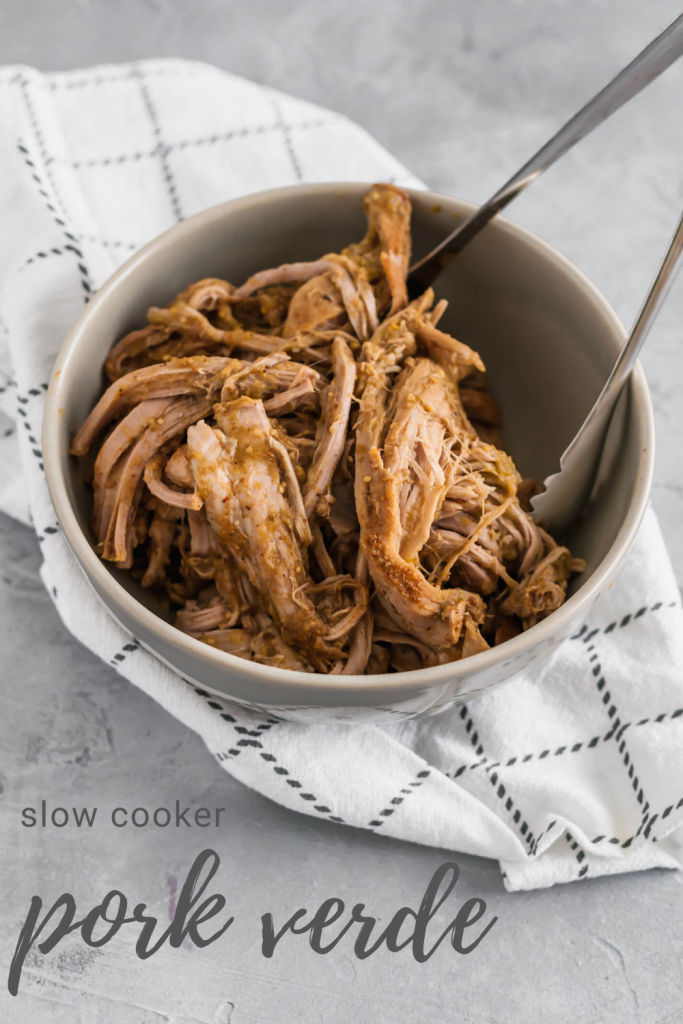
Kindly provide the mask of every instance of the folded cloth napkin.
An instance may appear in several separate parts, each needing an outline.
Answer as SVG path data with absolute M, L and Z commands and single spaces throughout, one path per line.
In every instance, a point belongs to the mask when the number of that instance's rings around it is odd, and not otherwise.
M 66 332 L 90 296 L 132 251 L 183 217 L 240 194 L 301 181 L 386 180 L 419 187 L 419 183 L 362 130 L 341 116 L 194 62 L 152 61 L 48 76 L 20 66 L 0 70 L 0 312 L 4 336 L 0 359 L 3 410 L 0 509 L 34 524 L 44 554 L 43 579 L 67 628 L 85 645 L 202 736 L 212 754 L 229 773 L 274 800 L 303 813 L 406 840 L 499 859 L 508 889 L 528 889 L 576 879 L 653 867 L 679 867 L 683 862 L 683 625 L 679 595 L 654 513 L 650 510 L 618 582 L 597 603 L 587 624 L 546 663 L 469 705 L 392 725 L 296 724 L 226 704 L 180 678 L 143 649 L 111 619 L 79 569 L 58 527 L 45 484 L 40 447 L 41 416 L 51 367 Z

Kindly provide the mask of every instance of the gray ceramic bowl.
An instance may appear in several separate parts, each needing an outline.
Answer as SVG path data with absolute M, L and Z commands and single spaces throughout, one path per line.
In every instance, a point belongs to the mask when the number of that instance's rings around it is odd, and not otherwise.
M 611 584 L 637 530 L 648 501 L 654 461 L 654 429 L 651 402 L 643 371 L 637 365 L 622 403 L 618 430 L 613 431 L 613 452 L 592 503 L 571 539 L 572 553 L 587 560 L 588 570 L 574 581 L 566 604 L 550 617 L 510 642 L 463 661 L 415 672 L 358 677 L 297 673 L 250 663 L 206 646 L 172 627 L 171 618 L 130 576 L 101 561 L 92 549 L 89 525 L 91 494 L 82 481 L 82 468 L 68 455 L 69 440 L 103 391 L 102 364 L 111 345 L 127 331 L 144 324 L 147 307 L 165 304 L 191 281 L 212 275 L 239 283 L 258 269 L 336 251 L 365 233 L 361 200 L 368 186 L 361 184 L 302 185 L 258 194 L 220 205 L 180 223 L 138 252 L 102 287 L 75 324 L 60 353 L 48 393 L 43 432 L 43 450 L 50 493 L 64 533 L 86 575 L 116 620 L 161 660 L 185 677 L 224 697 L 300 721 L 327 719 L 377 721 L 432 711 L 464 701 L 548 657 L 585 619 L 599 594 Z M 503 408 L 506 445 L 523 475 L 542 479 L 556 469 L 557 459 L 591 406 L 626 336 L 623 327 L 606 300 L 576 267 L 538 237 L 499 217 L 460 255 L 438 282 L 437 295 L 451 300 L 444 328 L 482 353 L 490 375 L 493 391 Z M 468 203 L 437 194 L 413 191 L 413 253 L 421 255 L 473 209 Z

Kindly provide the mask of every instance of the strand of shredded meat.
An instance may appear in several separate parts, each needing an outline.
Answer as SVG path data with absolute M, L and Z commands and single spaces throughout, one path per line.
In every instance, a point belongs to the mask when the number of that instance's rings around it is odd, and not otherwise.
M 367 234 L 338 253 L 302 254 L 305 258 L 260 271 L 237 286 L 216 277 L 193 282 L 165 306 L 148 310 L 148 323 L 116 342 L 103 366 L 110 383 L 72 441 L 72 454 L 91 461 L 87 472 L 93 488 L 93 541 L 100 556 L 126 569 L 175 613 L 178 629 L 225 654 L 283 669 L 350 676 L 415 670 L 470 657 L 531 628 L 563 603 L 571 577 L 585 567 L 532 520 L 527 502 L 539 485 L 521 478 L 502 444 L 501 409 L 490 393 L 484 365 L 478 353 L 443 328 L 447 301 L 436 302 L 431 290 L 409 304 L 407 286 L 411 247 L 409 195 L 395 185 L 375 184 L 364 198 Z

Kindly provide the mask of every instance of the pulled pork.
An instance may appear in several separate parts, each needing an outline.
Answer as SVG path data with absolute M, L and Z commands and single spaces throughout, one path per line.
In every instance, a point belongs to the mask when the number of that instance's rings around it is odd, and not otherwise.
M 585 568 L 531 519 L 528 501 L 539 485 L 522 479 L 502 446 L 500 409 L 490 394 L 483 363 L 477 353 L 437 326 L 447 306 L 429 291 L 410 304 L 406 284 L 411 249 L 409 196 L 394 185 L 376 184 L 363 201 L 368 223 L 365 238 L 340 252 L 259 272 L 238 287 L 214 277 L 193 283 L 165 307 L 149 309 L 148 324 L 115 344 L 104 366 L 111 383 L 73 440 L 72 454 L 85 458 L 94 448 L 92 524 L 98 553 L 153 588 L 175 613 L 177 628 L 220 651 L 275 667 L 347 675 L 413 670 L 466 658 L 508 640 L 548 616 L 564 602 L 569 576 Z

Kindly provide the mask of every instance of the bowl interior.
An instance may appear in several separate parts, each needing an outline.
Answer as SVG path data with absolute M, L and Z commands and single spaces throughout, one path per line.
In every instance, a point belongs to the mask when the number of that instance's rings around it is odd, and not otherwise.
M 502 406 L 505 443 L 522 474 L 541 480 L 557 468 L 557 459 L 585 416 L 607 376 L 624 337 L 624 329 L 607 303 L 575 267 L 540 240 L 501 218 L 493 223 L 456 259 L 436 284 L 437 297 L 450 300 L 441 326 L 479 351 L 486 363 L 494 395 Z M 204 277 L 221 277 L 238 284 L 255 271 L 282 263 L 316 258 L 362 237 L 366 226 L 360 203 L 367 185 L 327 185 L 278 190 L 235 201 L 190 219 L 137 254 L 100 292 L 76 328 L 59 371 L 59 454 L 70 502 L 83 532 L 90 538 L 91 491 L 83 484 L 82 467 L 67 455 L 69 438 L 80 425 L 103 390 L 102 364 L 111 345 L 126 332 L 144 325 L 148 306 L 165 304 L 189 283 Z M 649 413 L 649 399 L 642 375 L 632 382 L 622 401 L 621 416 L 613 432 L 611 459 L 603 469 L 600 493 L 571 535 L 572 552 L 588 560 L 588 570 L 573 583 L 573 591 L 585 587 L 612 547 L 630 511 L 643 475 L 642 442 Z M 413 253 L 421 256 L 473 208 L 467 203 L 430 193 L 414 192 Z M 170 622 L 170 616 L 150 593 L 124 573 L 105 565 L 127 591 L 148 608 Z

